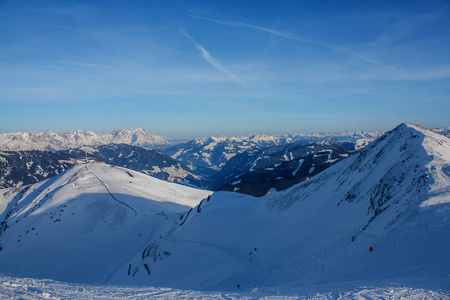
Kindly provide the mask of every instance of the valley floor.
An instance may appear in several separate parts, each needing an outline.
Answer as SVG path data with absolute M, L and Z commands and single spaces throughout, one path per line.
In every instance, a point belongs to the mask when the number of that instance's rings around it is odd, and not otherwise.
M 288 290 L 266 289 L 259 289 L 255 288 L 251 291 L 235 292 L 216 292 L 185 290 L 180 290 L 165 288 L 128 286 L 94 285 L 65 283 L 51 280 L 12 277 L 0 274 L 0 299 L 132 299 L 450 299 L 450 289 L 442 290 L 437 287 L 448 286 L 450 279 L 445 282 L 438 282 L 426 283 L 419 279 L 413 280 L 394 282 L 374 282 L 370 283 L 356 282 L 315 286 L 306 286 L 301 288 Z M 420 288 L 424 286 L 436 286 L 436 288 Z

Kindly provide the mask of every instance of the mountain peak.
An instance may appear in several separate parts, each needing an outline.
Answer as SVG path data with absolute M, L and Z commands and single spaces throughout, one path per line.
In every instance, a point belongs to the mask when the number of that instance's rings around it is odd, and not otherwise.
M 415 124 L 411 123 L 403 123 L 404 125 L 408 127 L 413 128 L 418 131 L 426 135 L 430 135 L 429 134 L 433 135 L 437 135 L 442 137 L 449 138 L 449 137 L 435 130 L 426 128 L 420 125 Z
M 96 146 L 114 143 L 121 143 L 148 148 L 158 147 L 169 143 L 163 136 L 150 134 L 147 130 L 140 128 L 135 128 L 131 129 L 118 129 L 109 134 L 98 134 L 92 131 L 84 130 L 69 131 L 58 134 L 52 132 L 48 129 L 44 134 L 40 133 L 36 134 L 31 132 L 27 133 L 16 133 L 0 134 L 0 150 L 9 151 L 40 150 L 47 150 L 54 151 L 80 147 L 81 146 Z

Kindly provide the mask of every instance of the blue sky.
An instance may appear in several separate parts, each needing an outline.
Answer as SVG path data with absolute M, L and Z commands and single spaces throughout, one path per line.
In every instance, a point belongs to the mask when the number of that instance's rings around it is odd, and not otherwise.
M 104 133 L 120 128 L 142 127 L 154 133 L 176 138 L 187 138 L 215 135 L 361 130 L 387 130 L 402 122 L 413 122 L 428 127 L 450 126 L 450 5 L 448 1 L 87 1 L 16 1 L 0 0 L 0 132 L 51 130 L 55 132 L 83 129 Z

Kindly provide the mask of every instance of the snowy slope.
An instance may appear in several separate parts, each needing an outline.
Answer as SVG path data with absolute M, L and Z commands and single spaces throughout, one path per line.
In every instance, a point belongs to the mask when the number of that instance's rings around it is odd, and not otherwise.
M 191 164 L 196 167 L 211 168 L 218 170 L 222 168 L 226 163 L 230 159 L 236 155 L 245 151 L 255 150 L 278 145 L 283 145 L 293 143 L 315 143 L 326 140 L 331 140 L 355 143 L 357 149 L 362 148 L 370 142 L 382 134 L 379 132 L 371 132 L 355 131 L 357 132 L 331 133 L 321 133 L 307 134 L 295 133 L 284 135 L 260 135 L 225 137 L 213 137 L 201 139 L 197 139 L 162 150 L 176 160 L 180 160 L 188 164 Z
M 344 299 L 348 300 L 355 299 L 396 299 L 400 300 L 409 299 L 450 299 L 450 291 L 445 291 L 434 288 L 423 288 L 420 281 L 407 285 L 402 285 L 397 282 L 355 282 L 336 285 L 306 286 L 292 290 L 268 289 L 255 288 L 250 291 L 232 292 L 181 290 L 177 289 L 141 286 L 125 286 L 76 284 L 59 282 L 51 280 L 42 280 L 27 278 L 17 278 L 0 275 L 0 299 L 21 299 L 25 300 L 48 299 L 84 299 L 88 300 L 97 299 L 101 300 L 108 299 L 112 300 L 133 299 L 186 299 L 199 300 L 222 299 L 226 300 L 243 299 L 251 300 L 260 299 L 270 300 L 301 299 L 319 300 L 328 299 Z
M 336 164 L 310 180 L 284 191 L 259 198 L 233 193 L 217 192 L 180 220 L 174 230 L 152 242 L 153 248 L 152 254 L 143 260 L 152 271 L 151 276 L 139 271 L 131 278 L 117 276 L 112 278 L 113 282 L 146 282 L 152 285 L 196 289 L 234 290 L 273 286 L 296 287 L 308 284 L 361 280 L 412 278 L 434 279 L 449 282 L 450 258 L 448 251 L 450 244 L 450 141 L 447 137 L 412 124 L 401 124 L 395 129 L 387 133 L 357 154 Z M 162 253 L 171 253 L 163 261 L 151 258 Z
M 106 283 L 117 268 L 125 265 L 128 269 L 128 260 L 136 255 L 140 256 L 150 240 L 156 238 L 161 231 L 172 227 L 179 214 L 196 205 L 210 193 L 166 182 L 129 170 L 108 165 L 95 163 L 86 165 L 77 165 L 60 175 L 24 188 L 0 190 L 1 247 L 0 256 L 0 271 L 22 276 L 29 276 L 39 278 L 51 278 L 73 282 L 85 282 Z
M 22 132 L 14 133 L 6 133 L 0 134 L 0 151 L 17 151 L 40 150 L 54 151 L 80 147 L 81 146 L 93 146 L 104 145 L 112 143 L 119 144 L 126 144 L 150 148 L 158 148 L 169 144 L 168 140 L 159 135 L 153 135 L 144 129 L 136 128 L 134 129 L 122 129 L 113 131 L 111 134 L 98 134 L 92 131 L 80 130 L 69 132 L 62 132 L 59 134 L 54 133 L 49 130 L 43 133 Z

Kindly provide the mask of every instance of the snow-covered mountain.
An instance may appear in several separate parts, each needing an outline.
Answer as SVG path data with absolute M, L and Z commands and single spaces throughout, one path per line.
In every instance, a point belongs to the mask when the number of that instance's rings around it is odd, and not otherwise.
M 129 170 L 100 164 L 78 165 L 62 174 L 24 189 L 9 189 L 0 191 L 1 231 L 0 271 L 15 275 L 54 279 L 72 282 L 108 283 L 124 285 L 133 284 L 207 290 L 253 290 L 257 288 L 294 288 L 308 284 L 339 283 L 360 280 L 413 281 L 449 283 L 450 259 L 448 252 L 450 245 L 450 141 L 448 137 L 413 124 L 401 124 L 357 153 L 304 182 L 283 191 L 258 198 L 236 193 L 218 192 L 210 196 L 205 192 L 163 182 Z
M 210 180 L 207 171 L 200 174 L 185 164 L 175 160 L 163 153 L 158 151 L 125 144 L 107 144 L 109 145 L 92 146 L 66 150 L 62 150 L 55 152 L 34 150 L 28 151 L 8 151 L 0 152 L 0 188 L 23 185 L 24 184 L 32 184 L 44 179 L 54 176 L 74 165 L 75 160 L 87 158 L 97 161 L 104 161 L 110 164 L 128 168 L 166 181 L 178 183 L 190 186 L 208 188 Z
M 269 147 L 258 150 L 252 150 L 241 153 L 231 158 L 219 172 L 212 177 L 212 190 L 218 190 L 235 191 L 255 196 L 262 196 L 268 193 L 273 188 L 279 191 L 286 189 L 297 183 L 307 180 L 334 164 L 356 152 L 354 143 L 333 141 L 325 140 L 325 141 L 314 143 L 295 143 Z
M 171 143 L 163 136 L 150 134 L 147 130 L 139 128 L 133 129 L 124 129 L 116 130 L 109 134 L 98 134 L 92 131 L 80 130 L 68 132 L 62 132 L 58 134 L 48 131 L 41 133 L 24 132 L 14 133 L 6 133 L 0 134 L 0 151 L 16 151 L 39 150 L 55 151 L 81 147 L 82 146 L 95 146 L 104 145 L 112 143 L 119 144 L 126 144 L 155 149 L 167 146 Z
M 199 173 L 184 163 L 176 160 L 161 152 L 155 150 L 124 144 L 110 144 L 94 147 L 83 147 L 75 149 L 64 150 L 57 152 L 69 155 L 74 158 L 88 158 L 97 161 L 103 161 L 109 164 L 127 168 L 170 182 L 178 183 L 189 186 L 207 188 L 209 185 L 208 173 Z
M 331 140 L 355 143 L 357 149 L 361 148 L 382 134 L 379 132 L 369 132 L 357 131 L 355 132 L 349 132 L 332 134 L 330 133 L 324 133 L 306 134 L 294 133 L 286 135 L 258 135 L 246 136 L 224 137 L 213 137 L 193 140 L 186 143 L 173 146 L 163 150 L 167 154 L 173 158 L 179 160 L 197 167 L 220 169 L 225 165 L 227 161 L 237 154 L 242 153 L 246 151 L 259 149 L 268 147 L 293 143 L 315 143 L 326 140 Z
M 217 192 L 183 217 L 171 231 L 150 243 L 153 250 L 142 259 L 131 259 L 130 264 L 138 266 L 139 272 L 130 277 L 122 276 L 126 271 L 124 267 L 112 278 L 112 282 L 147 282 L 152 285 L 185 288 L 223 290 L 251 289 L 262 286 L 274 286 L 293 287 L 308 284 L 361 280 L 415 278 L 447 280 L 450 273 L 450 258 L 448 251 L 450 244 L 450 138 L 412 124 L 402 124 L 395 129 L 387 133 L 357 154 L 338 163 L 316 176 L 287 190 L 259 198 L 235 193 Z M 163 260 L 152 259 L 166 252 L 172 254 Z M 149 276 L 143 267 L 144 262 L 152 272 Z
M 45 179 L 56 175 L 73 166 L 72 156 L 62 153 L 34 150 L 29 151 L 8 151 L 0 152 L 0 188 L 30 184 L 32 184 Z
M 196 205 L 210 194 L 209 192 L 162 181 L 140 173 L 106 164 L 95 163 L 77 165 L 65 172 L 52 178 L 27 187 L 1 190 L 0 197 L 0 244 L 0 271 L 18 275 L 30 276 L 40 278 L 57 278 L 64 281 L 105 283 L 124 265 L 132 276 L 135 266 L 129 267 L 128 260 L 134 257 L 140 257 L 148 247 L 149 242 L 171 228 L 181 213 Z M 165 257 L 170 254 L 161 254 Z

